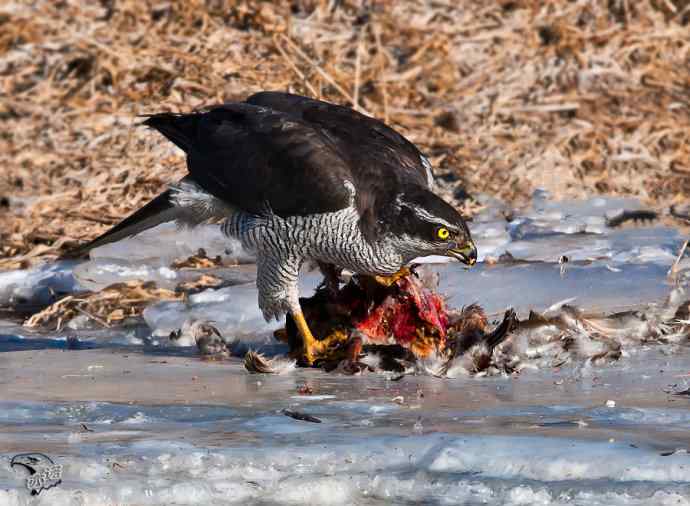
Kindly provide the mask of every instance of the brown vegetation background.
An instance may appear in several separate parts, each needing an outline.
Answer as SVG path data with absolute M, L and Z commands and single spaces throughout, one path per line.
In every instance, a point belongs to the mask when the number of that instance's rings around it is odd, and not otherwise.
M 634 195 L 659 210 L 687 199 L 690 189 L 690 0 L 419 0 L 415 1 L 299 0 L 278 2 L 242 1 L 154 1 L 132 0 L 74 1 L 6 1 L 0 4 L 0 268 L 14 268 L 54 255 L 105 230 L 184 173 L 184 156 L 160 136 L 137 126 L 137 115 L 167 110 L 187 111 L 215 103 L 241 99 L 258 90 L 288 90 L 354 106 L 397 127 L 431 157 L 449 192 L 464 187 L 471 196 L 483 191 L 519 206 L 536 187 L 544 187 L 560 198 L 597 194 Z

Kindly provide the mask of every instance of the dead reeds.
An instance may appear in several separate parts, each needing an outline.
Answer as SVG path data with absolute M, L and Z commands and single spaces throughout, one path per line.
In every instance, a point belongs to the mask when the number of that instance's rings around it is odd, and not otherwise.
M 300 0 L 270 3 L 254 1 L 56 2 L 47 0 L 4 4 L 0 14 L 0 269 L 23 267 L 93 237 L 142 204 L 184 173 L 184 158 L 169 142 L 137 125 L 139 114 L 168 110 L 187 111 L 213 103 L 239 99 L 263 89 L 288 90 L 350 105 L 392 123 L 426 152 L 441 173 L 452 173 L 470 194 L 484 191 L 514 203 L 523 202 L 536 186 L 551 190 L 556 197 L 576 197 L 594 193 L 638 196 L 657 209 L 680 203 L 690 195 L 690 4 L 685 0 L 580 0 L 412 1 L 408 2 Z

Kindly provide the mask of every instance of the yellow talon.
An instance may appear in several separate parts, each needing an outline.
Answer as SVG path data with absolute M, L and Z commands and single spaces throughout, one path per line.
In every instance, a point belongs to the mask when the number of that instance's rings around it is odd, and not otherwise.
M 348 333 L 336 330 L 323 340 L 319 340 L 315 339 L 309 328 L 302 312 L 296 312 L 291 314 L 297 328 L 298 332 L 302 339 L 302 358 L 308 365 L 312 365 L 317 358 L 325 358 L 330 359 L 335 357 L 323 355 L 332 355 L 333 351 L 342 343 L 346 342 L 348 338 Z
M 375 276 L 374 279 L 380 284 L 384 286 L 388 287 L 400 279 L 410 275 L 412 273 L 408 267 L 402 267 L 399 271 L 390 276 Z
M 298 332 L 302 338 L 303 356 L 306 362 L 310 365 L 314 362 L 315 357 L 314 356 L 315 348 L 317 348 L 317 342 L 309 328 L 302 312 L 296 312 L 291 315 L 297 327 Z

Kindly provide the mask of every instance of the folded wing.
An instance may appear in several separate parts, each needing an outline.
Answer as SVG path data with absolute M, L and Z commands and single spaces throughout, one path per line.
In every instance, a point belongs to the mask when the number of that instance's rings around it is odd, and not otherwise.
M 316 127 L 279 111 L 244 103 L 233 103 L 216 107 L 206 112 L 181 115 L 161 114 L 151 116 L 145 123 L 161 132 L 187 153 L 189 177 L 208 193 L 232 206 L 253 214 L 262 214 L 268 209 L 280 216 L 303 215 L 336 211 L 349 206 L 352 196 L 347 184 L 353 177 L 346 161 L 341 157 L 336 145 Z
M 383 177 L 389 188 L 398 186 L 417 185 L 430 189 L 433 183 L 433 177 L 430 164 L 417 147 L 403 136 L 377 119 L 362 114 L 350 108 L 288 93 L 276 92 L 260 92 L 248 98 L 247 103 L 265 107 L 282 112 L 297 120 L 303 121 L 327 135 L 337 147 L 339 153 L 347 160 L 355 178 L 365 184 L 374 184 Z

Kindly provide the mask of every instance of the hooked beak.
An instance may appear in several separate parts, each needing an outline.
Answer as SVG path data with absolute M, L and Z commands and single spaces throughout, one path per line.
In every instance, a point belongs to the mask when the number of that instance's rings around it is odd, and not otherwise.
M 477 260 L 477 251 L 476 246 L 471 241 L 462 247 L 448 250 L 447 255 L 456 258 L 461 262 L 469 266 L 473 266 Z

